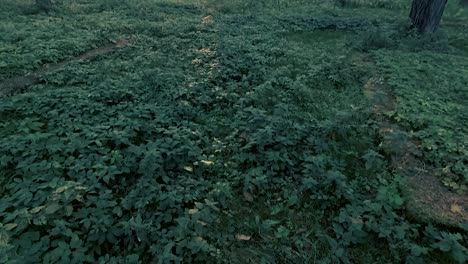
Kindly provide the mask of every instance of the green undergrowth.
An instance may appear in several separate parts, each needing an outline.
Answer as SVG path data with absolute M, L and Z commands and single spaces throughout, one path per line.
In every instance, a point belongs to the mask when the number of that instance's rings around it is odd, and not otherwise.
M 467 145 L 468 131 L 466 125 L 468 118 L 467 98 L 468 86 L 467 56 L 439 54 L 429 52 L 413 53 L 397 51 L 381 51 L 376 53 L 377 60 L 384 71 L 389 84 L 394 88 L 397 98 L 397 107 L 395 112 L 389 114 L 396 120 L 405 125 L 420 142 L 423 159 L 439 168 L 437 172 L 445 185 L 459 192 L 466 192 L 468 181 L 468 156 Z
M 390 23 L 374 24 L 369 30 L 360 32 L 360 40 L 350 44 L 357 50 L 370 53 L 377 66 L 377 70 L 384 77 L 394 93 L 397 104 L 395 111 L 387 113 L 394 121 L 403 125 L 410 134 L 420 145 L 422 152 L 417 154 L 429 165 L 435 167 L 435 173 L 441 180 L 443 184 L 453 191 L 466 194 L 468 181 L 467 161 L 467 131 L 466 127 L 467 117 L 467 80 L 466 64 L 468 43 L 466 40 L 467 28 L 461 25 L 468 19 L 468 15 L 465 10 L 450 3 L 447 8 L 446 13 L 439 32 L 431 36 L 419 36 L 408 30 L 408 22 L 401 19 Z
M 210 4 L 169 1 L 73 1 L 73 5 L 66 2 L 50 15 L 66 14 L 83 16 L 88 35 L 112 24 L 102 35 L 102 40 L 131 35 L 132 44 L 112 54 L 100 56 L 91 62 L 74 62 L 42 77 L 43 82 L 32 87 L 29 92 L 0 100 L 0 262 L 11 263 L 170 263 L 174 262 L 279 263 L 463 263 L 466 259 L 466 226 L 449 228 L 407 219 L 401 192 L 401 177 L 389 170 L 376 123 L 371 119 L 370 106 L 360 90 L 374 69 L 354 62 L 359 35 L 377 26 L 358 16 L 335 17 L 333 13 L 301 19 L 296 15 L 269 10 L 275 16 L 232 13 Z M 19 20 L 35 19 L 43 13 L 19 15 Z M 34 53 L 42 62 L 50 59 L 43 53 Z M 70 37 L 56 32 L 55 42 Z M 21 72 L 25 63 L 9 63 Z M 52 24 L 47 34 L 54 34 L 58 26 Z M 1 67 L 2 76 L 14 74 Z M 43 46 L 52 40 L 37 40 Z
M 36 69 L 45 63 L 51 63 L 60 61 L 66 59 L 103 44 L 107 41 L 104 28 L 92 30 L 86 24 L 87 17 L 73 14 L 49 16 L 34 10 L 33 1 L 11 1 L 7 0 L 2 3 L 4 7 L 0 13 L 0 31 L 3 32 L 0 37 L 0 80 L 7 79 L 18 75 L 22 75 Z M 24 10 L 30 10 L 25 13 Z

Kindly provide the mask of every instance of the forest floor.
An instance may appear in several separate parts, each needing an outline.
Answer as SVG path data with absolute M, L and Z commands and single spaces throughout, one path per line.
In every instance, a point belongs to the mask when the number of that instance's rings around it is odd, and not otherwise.
M 468 260 L 468 126 L 468 11 L 450 2 L 438 33 L 423 38 L 408 29 L 408 1 L 349 1 L 353 4 L 340 8 L 335 1 L 213 1 L 142 0 L 64 1 L 48 14 L 40 12 L 28 1 L 7 0 L 0 12 L 0 37 L 0 263 L 68 262 L 150 263 L 155 262 L 297 263 L 463 263 Z
M 101 56 L 111 52 L 115 51 L 115 49 L 122 48 L 130 44 L 128 40 L 123 39 L 117 41 L 114 43 L 105 45 L 88 51 L 82 54 L 72 58 L 68 60 L 55 63 L 48 63 L 40 66 L 40 68 L 32 72 L 30 72 L 25 75 L 19 76 L 4 80 L 0 84 L 1 89 L 0 92 L 0 98 L 9 96 L 21 93 L 30 86 L 41 82 L 41 77 L 49 73 L 62 69 L 66 64 L 78 61 L 85 61 L 90 60 L 98 56 Z
M 395 110 L 396 99 L 392 91 L 381 76 L 373 76 L 364 86 L 364 93 L 367 98 L 373 102 L 372 111 L 379 126 L 379 130 L 383 139 L 382 144 L 386 146 L 390 146 L 390 164 L 392 168 L 405 177 L 405 181 L 408 185 L 406 189 L 407 201 L 406 207 L 409 213 L 415 214 L 415 218 L 428 220 L 451 225 L 456 225 L 468 220 L 468 196 L 464 193 L 455 193 L 441 183 L 434 171 L 438 170 L 435 166 L 427 164 L 422 160 L 418 158 L 417 153 L 421 153 L 421 147 L 418 142 L 406 136 L 401 137 L 409 132 L 385 115 L 385 114 Z

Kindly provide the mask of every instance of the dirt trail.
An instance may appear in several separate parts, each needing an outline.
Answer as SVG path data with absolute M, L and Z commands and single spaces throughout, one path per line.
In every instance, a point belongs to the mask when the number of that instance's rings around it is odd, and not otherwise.
M 128 40 L 122 39 L 114 43 L 108 44 L 104 46 L 90 50 L 74 58 L 57 63 L 53 63 L 45 64 L 35 71 L 27 74 L 23 76 L 19 76 L 4 80 L 0 82 L 0 98 L 11 96 L 19 93 L 24 92 L 27 87 L 40 82 L 40 77 L 47 73 L 55 71 L 63 67 L 67 64 L 76 61 L 85 61 L 90 60 L 100 55 L 110 53 L 117 49 L 119 49 L 129 45 L 130 43 Z
M 396 100 L 391 90 L 386 84 L 383 78 L 379 76 L 375 76 L 368 81 L 364 86 L 363 91 L 367 98 L 372 101 L 372 110 L 375 119 L 378 123 L 380 127 L 380 133 L 384 140 L 383 145 L 391 154 L 391 165 L 400 175 L 405 176 L 407 187 L 407 192 L 408 200 L 406 206 L 409 213 L 414 217 L 426 221 L 439 223 L 456 226 L 461 223 L 468 221 L 468 196 L 454 193 L 441 184 L 439 179 L 434 174 L 435 168 L 426 164 L 416 156 L 420 151 L 417 142 L 411 139 L 406 131 L 401 127 L 390 120 L 384 113 L 392 111 L 396 108 Z

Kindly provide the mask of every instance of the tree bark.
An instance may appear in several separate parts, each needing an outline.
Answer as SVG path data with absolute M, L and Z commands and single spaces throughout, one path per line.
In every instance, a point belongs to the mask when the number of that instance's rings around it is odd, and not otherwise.
M 410 14 L 413 24 L 420 33 L 426 34 L 426 33 L 430 34 L 436 31 L 440 22 L 448 0 L 413 0 Z
M 460 5 L 465 7 L 468 6 L 468 0 L 460 0 Z

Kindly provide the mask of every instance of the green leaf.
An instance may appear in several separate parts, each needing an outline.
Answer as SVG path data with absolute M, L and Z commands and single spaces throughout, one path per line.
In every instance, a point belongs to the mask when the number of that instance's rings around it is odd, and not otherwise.
M 285 227 L 283 226 L 281 226 L 277 228 L 276 235 L 275 233 L 276 238 L 285 238 L 289 235 L 290 231 Z
M 58 204 L 58 203 L 54 203 L 49 205 L 45 208 L 45 213 L 48 214 L 53 214 L 58 211 L 58 210 L 62 208 L 63 207 Z
M 74 249 L 78 249 L 77 248 L 81 247 L 82 243 L 82 242 L 76 234 L 73 234 L 72 238 L 70 242 L 70 248 Z
M 65 206 L 65 215 L 67 216 L 71 216 L 73 212 L 73 207 L 72 205 L 69 205 Z

